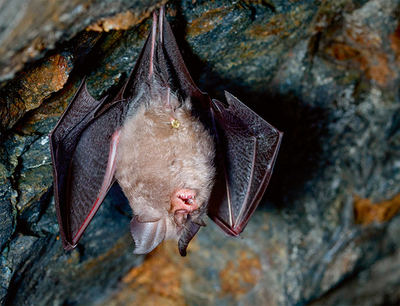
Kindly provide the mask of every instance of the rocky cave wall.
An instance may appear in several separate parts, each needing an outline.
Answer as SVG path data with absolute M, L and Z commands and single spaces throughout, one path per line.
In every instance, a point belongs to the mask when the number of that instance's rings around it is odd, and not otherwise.
M 56 305 L 97 303 L 107 305 L 143 304 L 150 301 L 176 305 L 209 303 L 223 305 L 232 303 L 274 305 L 312 304 L 317 305 L 363 304 L 372 305 L 399 302 L 400 271 L 399 262 L 400 230 L 400 117 L 399 91 L 400 47 L 399 0 L 343 0 L 145 1 L 74 0 L 68 1 L 17 0 L 0 2 L 0 255 L 0 300 L 2 304 Z M 133 245 L 129 232 L 130 211 L 117 186 L 113 188 L 76 249 L 68 253 L 63 251 L 59 238 L 54 206 L 48 134 L 86 75 L 90 93 L 99 98 L 121 85 L 134 65 L 149 30 L 151 11 L 165 3 L 167 15 L 192 76 L 201 89 L 222 100 L 224 90 L 228 90 L 285 133 L 272 180 L 260 205 L 240 239 L 227 238 L 210 220 L 191 245 L 187 258 L 179 258 L 175 243 L 166 243 L 147 256 L 132 255 Z

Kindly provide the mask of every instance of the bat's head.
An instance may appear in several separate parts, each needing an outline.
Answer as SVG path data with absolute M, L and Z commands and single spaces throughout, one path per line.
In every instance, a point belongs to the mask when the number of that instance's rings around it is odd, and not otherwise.
M 131 223 L 131 231 L 135 244 L 135 253 L 140 254 L 148 253 L 165 239 L 178 239 L 180 253 L 184 255 L 188 244 L 202 223 L 201 218 L 205 211 L 213 184 L 215 171 L 214 166 L 214 140 L 198 119 L 191 114 L 190 104 L 186 103 L 179 104 L 172 99 L 167 103 L 157 103 L 153 101 L 145 108 L 138 109 L 135 115 L 125 123 L 121 131 L 118 149 L 117 166 L 115 175 L 130 203 L 135 216 Z
M 196 197 L 198 193 L 195 189 L 181 188 L 172 192 L 168 206 L 168 210 L 163 209 L 164 205 L 154 205 L 158 208 L 154 209 L 149 205 L 148 210 L 140 211 L 137 208 L 133 211 L 137 213 L 131 222 L 131 231 L 135 244 L 134 254 L 144 254 L 148 253 L 152 250 L 165 239 L 177 239 L 180 253 L 184 257 L 186 254 L 186 248 L 201 226 L 205 225 L 201 218 L 205 212 L 206 206 L 204 202 Z

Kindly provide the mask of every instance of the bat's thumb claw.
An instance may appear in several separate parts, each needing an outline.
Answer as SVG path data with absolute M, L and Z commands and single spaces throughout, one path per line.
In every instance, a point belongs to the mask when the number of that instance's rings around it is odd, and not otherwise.
M 200 225 L 197 224 L 191 221 L 190 221 L 186 223 L 186 227 L 184 229 L 178 242 L 178 248 L 181 256 L 186 256 L 186 251 L 190 241 L 191 241 L 196 234 L 200 228 Z

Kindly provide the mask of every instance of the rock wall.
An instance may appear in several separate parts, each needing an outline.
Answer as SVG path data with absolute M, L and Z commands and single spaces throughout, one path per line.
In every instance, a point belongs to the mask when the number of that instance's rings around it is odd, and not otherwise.
M 166 12 L 193 77 L 201 89 L 223 100 L 223 89 L 228 90 L 285 133 L 272 180 L 263 200 L 240 239 L 227 238 L 210 220 L 191 245 L 187 258 L 180 258 L 175 244 L 166 243 L 147 256 L 135 256 L 129 232 L 130 211 L 125 199 L 115 186 L 83 237 L 77 249 L 65 254 L 59 240 L 52 193 L 52 173 L 47 135 L 76 91 L 83 77 L 87 76 L 89 91 L 97 98 L 119 88 L 134 64 L 149 30 L 151 10 L 161 5 L 161 1 L 74 1 L 66 3 L 32 0 L 28 1 L 0 1 L 0 141 L 0 300 L 2 304 L 97 304 L 113 305 L 140 304 L 153 301 L 165 304 L 227 304 L 300 305 L 310 303 L 316 305 L 358 304 L 373 305 L 399 302 L 399 276 L 400 216 L 400 106 L 399 102 L 400 50 L 399 0 L 360 0 L 168 1 Z

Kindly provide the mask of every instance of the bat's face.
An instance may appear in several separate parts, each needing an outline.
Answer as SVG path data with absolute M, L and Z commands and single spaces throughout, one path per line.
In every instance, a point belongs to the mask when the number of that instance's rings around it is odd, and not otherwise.
M 189 101 L 180 104 L 172 95 L 167 99 L 154 99 L 136 111 L 135 115 L 128 119 L 122 128 L 119 141 L 116 171 L 115 175 L 130 203 L 134 214 L 139 222 L 165 222 L 165 239 L 179 238 L 189 216 L 198 214 L 206 205 L 211 192 L 215 170 L 213 165 L 214 159 L 214 141 L 200 121 L 192 116 Z
M 174 216 L 174 220 L 178 227 L 182 227 L 186 220 L 187 219 L 187 215 L 192 213 L 199 209 L 204 203 L 198 203 L 196 198 L 197 192 L 192 189 L 179 189 L 172 193 L 171 197 L 170 208 L 170 213 Z

